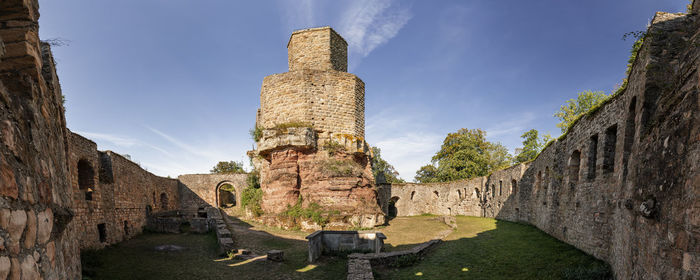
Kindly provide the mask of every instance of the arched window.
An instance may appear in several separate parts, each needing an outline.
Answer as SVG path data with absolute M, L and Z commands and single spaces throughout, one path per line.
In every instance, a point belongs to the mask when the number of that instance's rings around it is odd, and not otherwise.
M 603 164 L 603 171 L 606 173 L 610 173 L 614 172 L 615 168 L 615 155 L 617 135 L 617 125 L 610 126 L 605 132 L 605 138 Z
M 623 179 L 626 178 L 628 170 L 627 169 L 629 159 L 636 132 L 636 96 L 630 100 L 628 113 L 626 122 L 625 127 L 625 135 L 623 151 L 623 161 L 624 165 L 623 174 Z
M 94 179 L 94 174 L 95 176 L 94 170 L 92 166 L 88 160 L 83 159 L 79 160 L 77 165 L 78 173 L 78 183 L 79 189 L 85 191 L 85 200 L 92 200 L 92 194 L 95 188 Z
M 511 193 L 513 194 L 517 193 L 517 181 L 514 179 L 512 179 L 511 184 Z
M 235 189 L 232 185 L 228 184 L 225 184 L 220 186 L 218 191 L 219 199 L 218 201 L 219 203 L 218 207 L 223 208 L 228 208 L 235 207 L 236 205 L 236 193 Z
M 412 190 L 410 199 L 413 200 L 414 199 L 415 191 L 413 191 Z
M 580 160 L 580 154 L 581 154 L 579 150 L 575 150 L 572 154 L 569 160 L 569 182 L 573 184 L 577 183 L 579 178 Z
M 166 193 L 161 193 L 160 198 L 161 202 L 161 206 L 162 210 L 167 210 L 168 208 L 168 198 Z
M 460 191 L 458 188 L 457 192 L 458 194 L 458 198 L 461 199 L 462 197 L 461 189 Z
M 474 194 L 476 198 L 480 198 L 480 193 L 478 188 L 475 188 L 474 190 Z

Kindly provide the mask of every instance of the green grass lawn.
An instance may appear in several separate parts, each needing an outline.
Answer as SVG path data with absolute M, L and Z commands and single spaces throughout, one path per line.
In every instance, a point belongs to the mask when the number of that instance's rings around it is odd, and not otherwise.
M 322 257 L 318 263 L 311 265 L 307 264 L 307 243 L 304 237 L 310 233 L 299 231 L 290 231 L 243 221 L 231 216 L 229 227 L 232 231 L 237 248 L 249 249 L 255 254 L 262 256 L 270 249 L 284 250 L 286 260 L 282 263 L 270 262 L 265 260 L 247 261 L 238 257 L 232 259 L 218 255 L 215 234 L 163 234 L 147 233 L 114 246 L 98 251 L 82 252 L 84 279 L 346 279 L 346 260 L 338 257 Z M 578 250 L 551 237 L 531 226 L 485 218 L 471 217 L 457 217 L 458 228 L 446 237 L 443 242 L 423 260 L 413 266 L 396 269 L 392 268 L 375 268 L 375 277 L 382 279 L 598 279 L 594 278 L 574 278 L 592 272 L 607 271 L 607 267 L 602 263 Z M 434 238 L 450 228 L 434 216 L 397 217 L 387 226 L 376 229 L 387 235 L 386 250 L 406 249 Z M 154 247 L 166 244 L 182 246 L 186 250 L 175 252 L 157 252 Z
M 379 279 L 604 279 L 609 270 L 604 263 L 567 244 L 557 240 L 532 226 L 486 218 L 459 216 L 457 220 L 458 228 L 444 239 L 443 243 L 427 255 L 425 259 L 413 266 L 396 269 L 388 268 L 375 269 L 375 276 Z
M 285 254 L 285 262 L 279 263 L 262 260 L 247 262 L 239 258 L 230 259 L 216 255 L 217 244 L 215 234 L 159 234 L 147 233 L 109 248 L 99 251 L 83 252 L 82 257 L 84 265 L 84 279 L 344 279 L 346 274 L 346 260 L 337 258 L 325 258 L 312 266 L 307 265 L 307 243 L 300 240 L 280 238 L 273 235 L 257 234 L 250 236 L 239 248 L 251 249 L 255 254 L 262 254 L 269 249 L 282 249 Z M 169 244 L 185 247 L 185 251 L 175 252 L 156 252 L 154 246 Z

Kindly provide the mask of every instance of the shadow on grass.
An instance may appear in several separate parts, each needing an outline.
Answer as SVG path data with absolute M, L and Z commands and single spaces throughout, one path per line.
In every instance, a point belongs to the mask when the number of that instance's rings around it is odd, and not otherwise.
M 252 254 L 248 256 L 237 255 L 231 258 L 219 255 L 215 233 L 201 234 L 192 234 L 188 233 L 176 234 L 145 233 L 132 239 L 102 250 L 82 252 L 81 257 L 83 264 L 84 279 L 224 279 L 228 278 L 243 279 L 343 279 L 346 274 L 346 260 L 338 258 L 324 258 L 317 263 L 311 264 L 307 263 L 307 241 L 303 239 L 304 232 L 293 232 L 295 238 L 286 238 L 260 230 L 255 230 L 257 226 L 229 216 L 237 249 L 238 248 L 251 250 Z M 274 249 L 281 250 L 285 253 L 283 262 L 274 262 L 266 260 L 265 253 Z M 182 251 L 156 251 L 154 247 L 167 244 L 184 247 Z
M 400 268 L 379 267 L 375 269 L 375 276 L 379 279 L 613 279 L 608 265 L 581 251 L 552 237 L 532 226 L 523 224 L 478 217 L 457 217 L 458 229 L 444 239 L 444 242 L 427 255 L 424 259 L 412 266 Z

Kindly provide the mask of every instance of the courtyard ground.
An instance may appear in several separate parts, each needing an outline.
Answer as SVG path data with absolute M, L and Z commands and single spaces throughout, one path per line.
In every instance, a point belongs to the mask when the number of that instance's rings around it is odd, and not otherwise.
M 163 234 L 147 233 L 114 246 L 98 251 L 82 252 L 84 278 L 89 279 L 302 279 L 344 279 L 346 274 L 346 260 L 339 257 L 323 257 L 317 264 L 309 265 L 307 261 L 307 243 L 304 237 L 310 233 L 298 231 L 288 231 L 243 221 L 233 217 L 228 217 L 229 226 L 235 237 L 237 247 L 248 249 L 257 257 L 249 258 L 218 256 L 216 240 L 214 234 Z M 398 217 L 390 221 L 390 225 L 376 229 L 388 236 L 385 247 L 388 251 L 406 249 L 441 235 L 444 241 L 422 261 L 414 266 L 399 268 L 375 268 L 375 277 L 382 279 L 566 279 L 562 276 L 585 276 L 591 272 L 606 271 L 607 267 L 602 263 L 569 245 L 562 243 L 531 226 L 477 217 L 457 217 L 457 229 L 453 230 L 435 217 L 429 216 Z M 265 251 L 276 249 L 284 251 L 285 261 L 281 263 L 266 261 L 264 257 Z M 185 250 L 172 252 L 155 251 L 154 247 L 166 244 L 181 246 Z

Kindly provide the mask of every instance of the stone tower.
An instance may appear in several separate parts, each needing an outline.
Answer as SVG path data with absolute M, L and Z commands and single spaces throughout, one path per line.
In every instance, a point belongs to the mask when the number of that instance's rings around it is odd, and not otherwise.
M 260 96 L 261 104 L 255 126 L 261 133 L 256 150 L 249 152 L 261 174 L 261 186 L 263 190 L 262 209 L 268 219 L 301 202 L 303 207 L 321 207 L 330 221 L 329 226 L 334 227 L 357 226 L 370 227 L 384 222 L 384 216 L 377 204 L 375 182 L 371 172 L 369 147 L 364 140 L 364 83 L 356 76 L 347 72 L 347 42 L 329 26 L 294 31 L 288 43 L 289 72 L 264 77 Z

